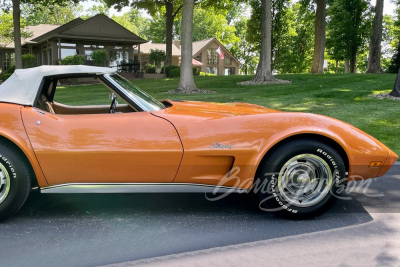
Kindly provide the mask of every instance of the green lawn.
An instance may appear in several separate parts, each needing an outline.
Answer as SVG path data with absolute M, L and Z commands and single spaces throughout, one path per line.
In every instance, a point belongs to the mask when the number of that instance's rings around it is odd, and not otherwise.
M 183 95 L 167 94 L 166 92 L 177 87 L 179 79 L 139 80 L 133 81 L 136 85 L 159 99 L 175 99 L 226 102 L 248 102 L 286 111 L 297 111 L 321 114 L 336 118 L 347 122 L 374 136 L 400 155 L 400 144 L 399 140 L 400 132 L 400 102 L 388 99 L 380 99 L 368 97 L 371 93 L 384 92 L 390 92 L 396 78 L 394 74 L 372 75 L 367 74 L 347 75 L 321 75 L 300 74 L 296 75 L 279 75 L 280 79 L 292 80 L 292 84 L 260 86 L 238 86 L 237 82 L 250 79 L 250 76 L 209 77 L 196 77 L 195 81 L 198 88 L 213 90 L 217 93 L 211 94 Z M 88 98 L 93 99 L 107 96 L 94 94 L 97 84 L 88 86 L 72 86 L 58 92 L 57 101 L 72 104 L 78 104 Z M 79 97 L 70 97 L 71 90 L 79 92 Z

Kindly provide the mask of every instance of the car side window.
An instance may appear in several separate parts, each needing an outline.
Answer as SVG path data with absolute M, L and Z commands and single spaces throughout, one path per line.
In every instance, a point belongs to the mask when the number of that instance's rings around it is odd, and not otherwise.
M 62 77 L 57 77 L 45 78 L 42 89 L 37 101 L 36 107 L 45 111 L 56 114 L 72 115 L 85 114 L 98 114 L 135 112 L 135 110 L 120 97 L 98 79 L 93 76 L 91 77 L 68 78 Z

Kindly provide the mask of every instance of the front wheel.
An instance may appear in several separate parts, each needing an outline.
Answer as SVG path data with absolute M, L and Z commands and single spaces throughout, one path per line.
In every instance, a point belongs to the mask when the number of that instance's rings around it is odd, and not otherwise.
M 266 190 L 254 190 L 260 201 L 260 209 L 273 212 L 280 216 L 293 219 L 302 219 L 315 217 L 321 214 L 330 208 L 343 190 L 346 176 L 344 163 L 340 155 L 331 147 L 319 141 L 308 139 L 303 140 L 298 140 L 287 143 L 277 149 L 264 159 L 257 173 L 256 179 L 261 179 L 264 185 L 268 185 Z
M 0 143 L 0 221 L 5 219 L 15 213 L 21 208 L 28 196 L 30 191 L 30 186 L 33 173 L 26 159 L 20 151 L 16 151 L 14 147 L 6 143 L 4 144 Z

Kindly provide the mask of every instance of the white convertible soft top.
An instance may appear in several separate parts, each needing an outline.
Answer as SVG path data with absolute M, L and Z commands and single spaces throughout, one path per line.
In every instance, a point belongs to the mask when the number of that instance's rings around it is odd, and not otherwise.
M 43 77 L 64 74 L 101 74 L 114 73 L 117 71 L 111 68 L 87 66 L 81 65 L 71 65 L 67 66 L 57 65 L 52 66 L 42 66 L 33 68 L 16 70 L 4 83 L 0 85 L 0 102 L 4 102 L 32 106 L 42 81 Z

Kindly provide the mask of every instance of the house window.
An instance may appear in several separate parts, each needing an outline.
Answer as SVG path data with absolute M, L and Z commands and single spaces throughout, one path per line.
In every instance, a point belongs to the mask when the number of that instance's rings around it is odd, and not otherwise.
M 218 75 L 218 67 L 207 67 L 206 70 L 207 73 L 209 73 L 213 74 Z
M 235 68 L 234 67 L 232 68 L 225 68 L 224 72 L 225 76 L 231 75 L 235 75 Z
M 3 66 L 4 70 L 8 70 L 12 64 L 13 59 L 14 57 L 14 53 L 6 52 L 4 54 L 4 59 Z
M 196 58 L 197 61 L 202 62 L 202 56 L 200 55 L 199 54 Z
M 91 54 L 92 56 L 93 51 L 101 49 L 104 49 L 104 46 L 100 45 L 85 45 L 83 46 L 84 48 L 85 58 L 87 61 L 91 61 L 92 59 Z
M 110 53 L 110 66 L 116 66 L 120 64 L 127 63 L 128 63 L 129 59 L 129 52 L 126 50 L 111 50 Z
M 77 55 L 78 53 L 77 49 L 75 48 L 61 48 L 61 59 L 63 59 L 69 56 Z
M 216 53 L 216 49 L 207 49 L 207 64 L 210 65 L 218 65 L 219 61 L 219 56 L 217 52 Z
M 79 54 L 77 49 L 76 44 L 68 43 L 61 43 L 61 59 L 63 59 L 69 56 L 71 56 Z M 51 49 L 51 48 L 46 46 L 42 46 L 42 51 L 47 51 Z M 45 59 L 46 64 L 50 64 L 50 59 L 47 63 Z M 46 56 L 47 58 L 47 55 Z
M 224 55 L 224 64 L 227 65 L 231 65 L 232 63 L 232 58 L 228 57 L 230 56 Z
M 61 46 L 64 47 L 76 47 L 76 44 L 70 43 L 61 43 Z

